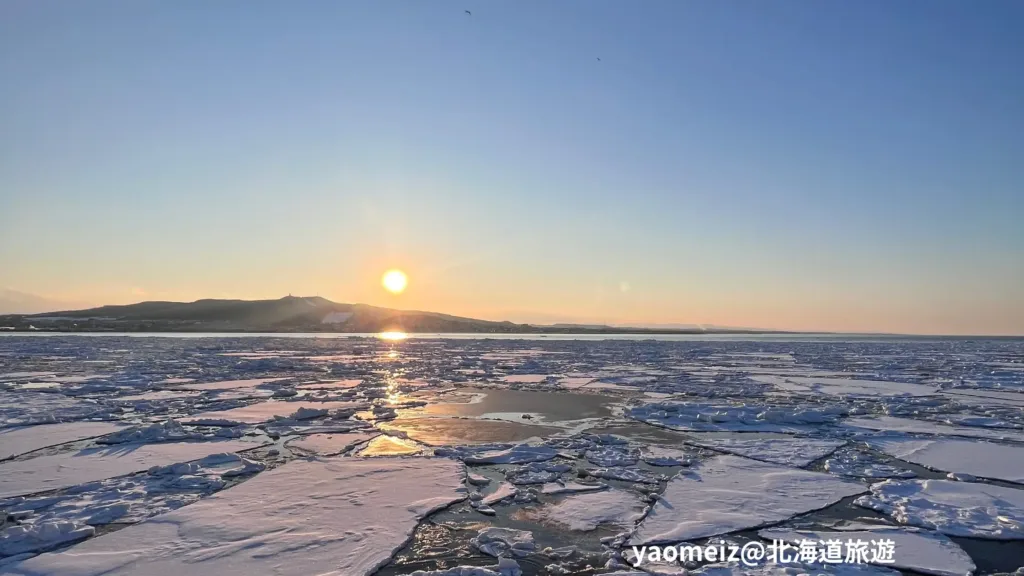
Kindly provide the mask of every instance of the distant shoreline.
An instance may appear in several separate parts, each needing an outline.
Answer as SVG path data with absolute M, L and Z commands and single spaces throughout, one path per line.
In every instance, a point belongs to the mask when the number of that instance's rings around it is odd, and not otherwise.
M 646 339 L 669 342 L 678 341 L 741 341 L 746 339 L 767 342 L 806 341 L 857 341 L 861 342 L 884 341 L 958 341 L 985 340 L 1012 341 L 1024 340 L 1024 336 L 998 335 L 927 335 L 868 333 L 790 332 L 666 332 L 619 331 L 615 332 L 558 332 L 550 333 L 528 332 L 407 332 L 402 339 L 492 339 L 515 340 L 625 340 L 640 341 Z M 273 332 L 253 330 L 218 331 L 214 330 L 142 331 L 87 330 L 73 331 L 39 330 L 0 330 L 0 337 L 141 337 L 168 338 L 316 338 L 331 339 L 354 338 L 381 338 L 383 333 L 367 332 L 341 332 L 333 331 L 307 332 L 297 331 Z

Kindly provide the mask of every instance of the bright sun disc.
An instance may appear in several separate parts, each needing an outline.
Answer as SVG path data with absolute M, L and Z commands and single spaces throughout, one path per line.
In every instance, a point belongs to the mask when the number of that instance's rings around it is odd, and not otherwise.
M 399 270 L 390 270 L 382 276 L 382 284 L 385 289 L 394 294 L 398 294 L 404 291 L 407 285 L 408 281 L 406 274 Z

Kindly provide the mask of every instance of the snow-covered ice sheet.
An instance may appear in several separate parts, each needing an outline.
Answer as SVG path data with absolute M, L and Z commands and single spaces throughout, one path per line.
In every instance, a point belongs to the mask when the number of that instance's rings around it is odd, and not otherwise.
M 843 407 L 797 406 L 767 406 L 690 402 L 659 402 L 636 407 L 627 411 L 627 417 L 677 430 L 691 431 L 790 432 L 810 432 L 818 425 L 835 423 L 846 412 Z
M 846 447 L 838 450 L 827 459 L 824 464 L 825 470 L 836 475 L 857 478 L 875 479 L 894 478 L 912 478 L 918 475 L 914 472 L 904 467 L 900 467 L 881 462 L 876 455 L 860 451 L 852 447 Z
M 10 556 L 49 549 L 63 544 L 90 537 L 96 532 L 92 526 L 82 526 L 69 521 L 51 521 L 32 525 L 7 527 L 0 535 L 0 557 Z M 0 573 L 4 569 L 0 564 Z
M 796 467 L 802 467 L 831 453 L 844 444 L 846 441 L 808 438 L 758 438 L 752 439 L 728 437 L 705 437 L 697 432 L 689 436 L 695 444 L 713 449 L 767 462 Z
M 642 451 L 641 457 L 648 465 L 665 467 L 678 466 L 689 466 L 696 460 L 696 450 L 686 450 L 674 448 L 669 448 L 657 446 L 646 446 Z
M 265 469 L 265 465 L 232 453 L 212 454 L 194 462 L 155 467 L 145 473 L 78 485 L 57 495 L 0 500 L 0 508 L 17 520 L 17 526 L 7 526 L 0 534 L 0 554 L 44 551 L 71 540 L 76 540 L 92 535 L 92 529 L 84 530 L 86 526 L 96 527 L 112 523 L 134 523 L 154 515 L 182 507 L 224 487 L 229 478 L 257 473 Z
M 508 449 L 474 453 L 464 457 L 464 462 L 472 464 L 515 464 L 546 461 L 554 458 L 559 453 L 555 449 L 543 446 L 533 446 L 521 444 Z
M 181 384 L 174 387 L 186 390 L 202 391 L 219 390 L 229 390 L 241 388 L 252 388 L 260 385 L 282 380 L 285 378 L 261 378 L 257 379 L 251 379 L 231 380 L 201 383 L 195 383 Z
M 73 422 L 71 423 L 51 424 L 5 429 L 0 429 L 0 460 L 6 459 L 47 447 L 104 435 L 119 430 L 122 426 L 108 422 Z
M 708 460 L 673 478 L 630 540 L 637 545 L 690 540 L 728 533 L 784 520 L 795 515 L 826 507 L 842 499 L 865 491 L 866 487 L 858 483 L 843 481 L 831 475 L 789 468 L 727 454 Z
M 868 531 L 797 531 L 782 529 L 767 529 L 759 532 L 760 536 L 768 540 L 778 540 L 794 543 L 803 540 L 810 540 L 820 542 L 828 540 L 839 540 L 844 544 L 843 557 L 847 555 L 846 542 L 860 540 L 866 542 L 881 540 L 891 540 L 894 546 L 893 562 L 883 564 L 892 568 L 910 570 L 917 573 L 935 576 L 970 576 L 976 568 L 974 562 L 959 546 L 944 535 L 923 531 L 913 531 L 905 529 L 883 529 Z
M 927 439 L 880 437 L 867 440 L 868 444 L 874 448 L 892 456 L 936 470 L 957 473 L 965 473 L 975 476 L 1024 483 L 1024 446 L 1014 446 L 978 440 L 950 439 Z
M 349 433 L 327 434 L 315 434 L 304 436 L 289 442 L 288 446 L 326 456 L 341 453 L 351 446 L 369 441 L 378 435 L 374 433 L 353 432 Z
M 154 466 L 161 466 L 198 459 L 215 453 L 244 451 L 259 447 L 261 443 L 239 440 L 223 440 L 223 441 L 152 444 L 125 444 L 106 447 L 89 448 L 78 451 L 42 456 L 25 460 L 17 460 L 0 463 L 0 497 L 16 496 L 58 489 L 146 470 Z
M 928 421 L 888 416 L 882 416 L 874 418 L 850 418 L 844 421 L 844 425 L 873 430 L 923 434 L 954 436 L 1001 440 L 1010 440 L 1024 442 L 1024 431 L 964 426 L 952 426 Z
M 325 410 L 329 411 L 338 410 L 346 411 L 359 409 L 366 406 L 357 402 L 305 402 L 267 401 L 228 410 L 202 413 L 180 420 L 184 423 L 191 423 L 200 424 L 207 423 L 215 425 L 232 423 L 255 424 L 272 421 L 276 417 L 285 418 L 291 416 L 300 410 Z
M 829 378 L 798 376 L 788 376 L 784 378 L 773 379 L 772 383 L 777 387 L 785 391 L 809 394 L 825 394 L 839 396 L 874 397 L 883 396 L 928 396 L 937 394 L 937 387 L 926 385 L 900 382 L 839 378 Z
M 63 552 L 44 554 L 4 568 L 8 574 L 19 576 L 115 576 L 119 575 L 172 576 L 191 574 L 226 576 L 334 574 L 340 576 L 368 576 L 388 561 L 412 534 L 420 518 L 465 497 L 463 465 L 450 459 L 360 459 L 340 457 L 320 460 L 296 460 L 194 504 L 86 542 Z
M 951 536 L 957 536 L 1005 540 L 1014 539 L 1024 539 L 1024 491 L 996 485 L 945 480 L 889 480 L 871 486 L 871 493 L 854 500 L 857 505 L 887 514 L 899 523 L 935 530 Z
M 604 524 L 623 528 L 632 528 L 635 522 L 642 517 L 647 505 L 632 492 L 619 489 L 604 490 L 570 495 L 558 503 L 544 506 L 530 515 L 537 521 L 574 531 L 591 531 Z

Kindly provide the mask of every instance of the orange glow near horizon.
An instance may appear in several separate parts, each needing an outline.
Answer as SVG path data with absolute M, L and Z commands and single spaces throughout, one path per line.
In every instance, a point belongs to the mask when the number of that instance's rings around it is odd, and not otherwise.
M 393 341 L 397 341 L 404 340 L 408 338 L 408 334 L 404 332 L 398 331 L 386 331 L 378 334 L 378 337 L 383 340 Z

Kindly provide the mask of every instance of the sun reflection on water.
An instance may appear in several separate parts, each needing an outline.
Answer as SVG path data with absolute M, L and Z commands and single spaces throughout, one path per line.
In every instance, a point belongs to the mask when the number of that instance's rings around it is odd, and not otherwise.
M 398 331 L 386 331 L 378 334 L 378 338 L 385 340 L 393 341 L 397 341 L 404 340 L 408 338 L 408 334 L 404 332 Z

